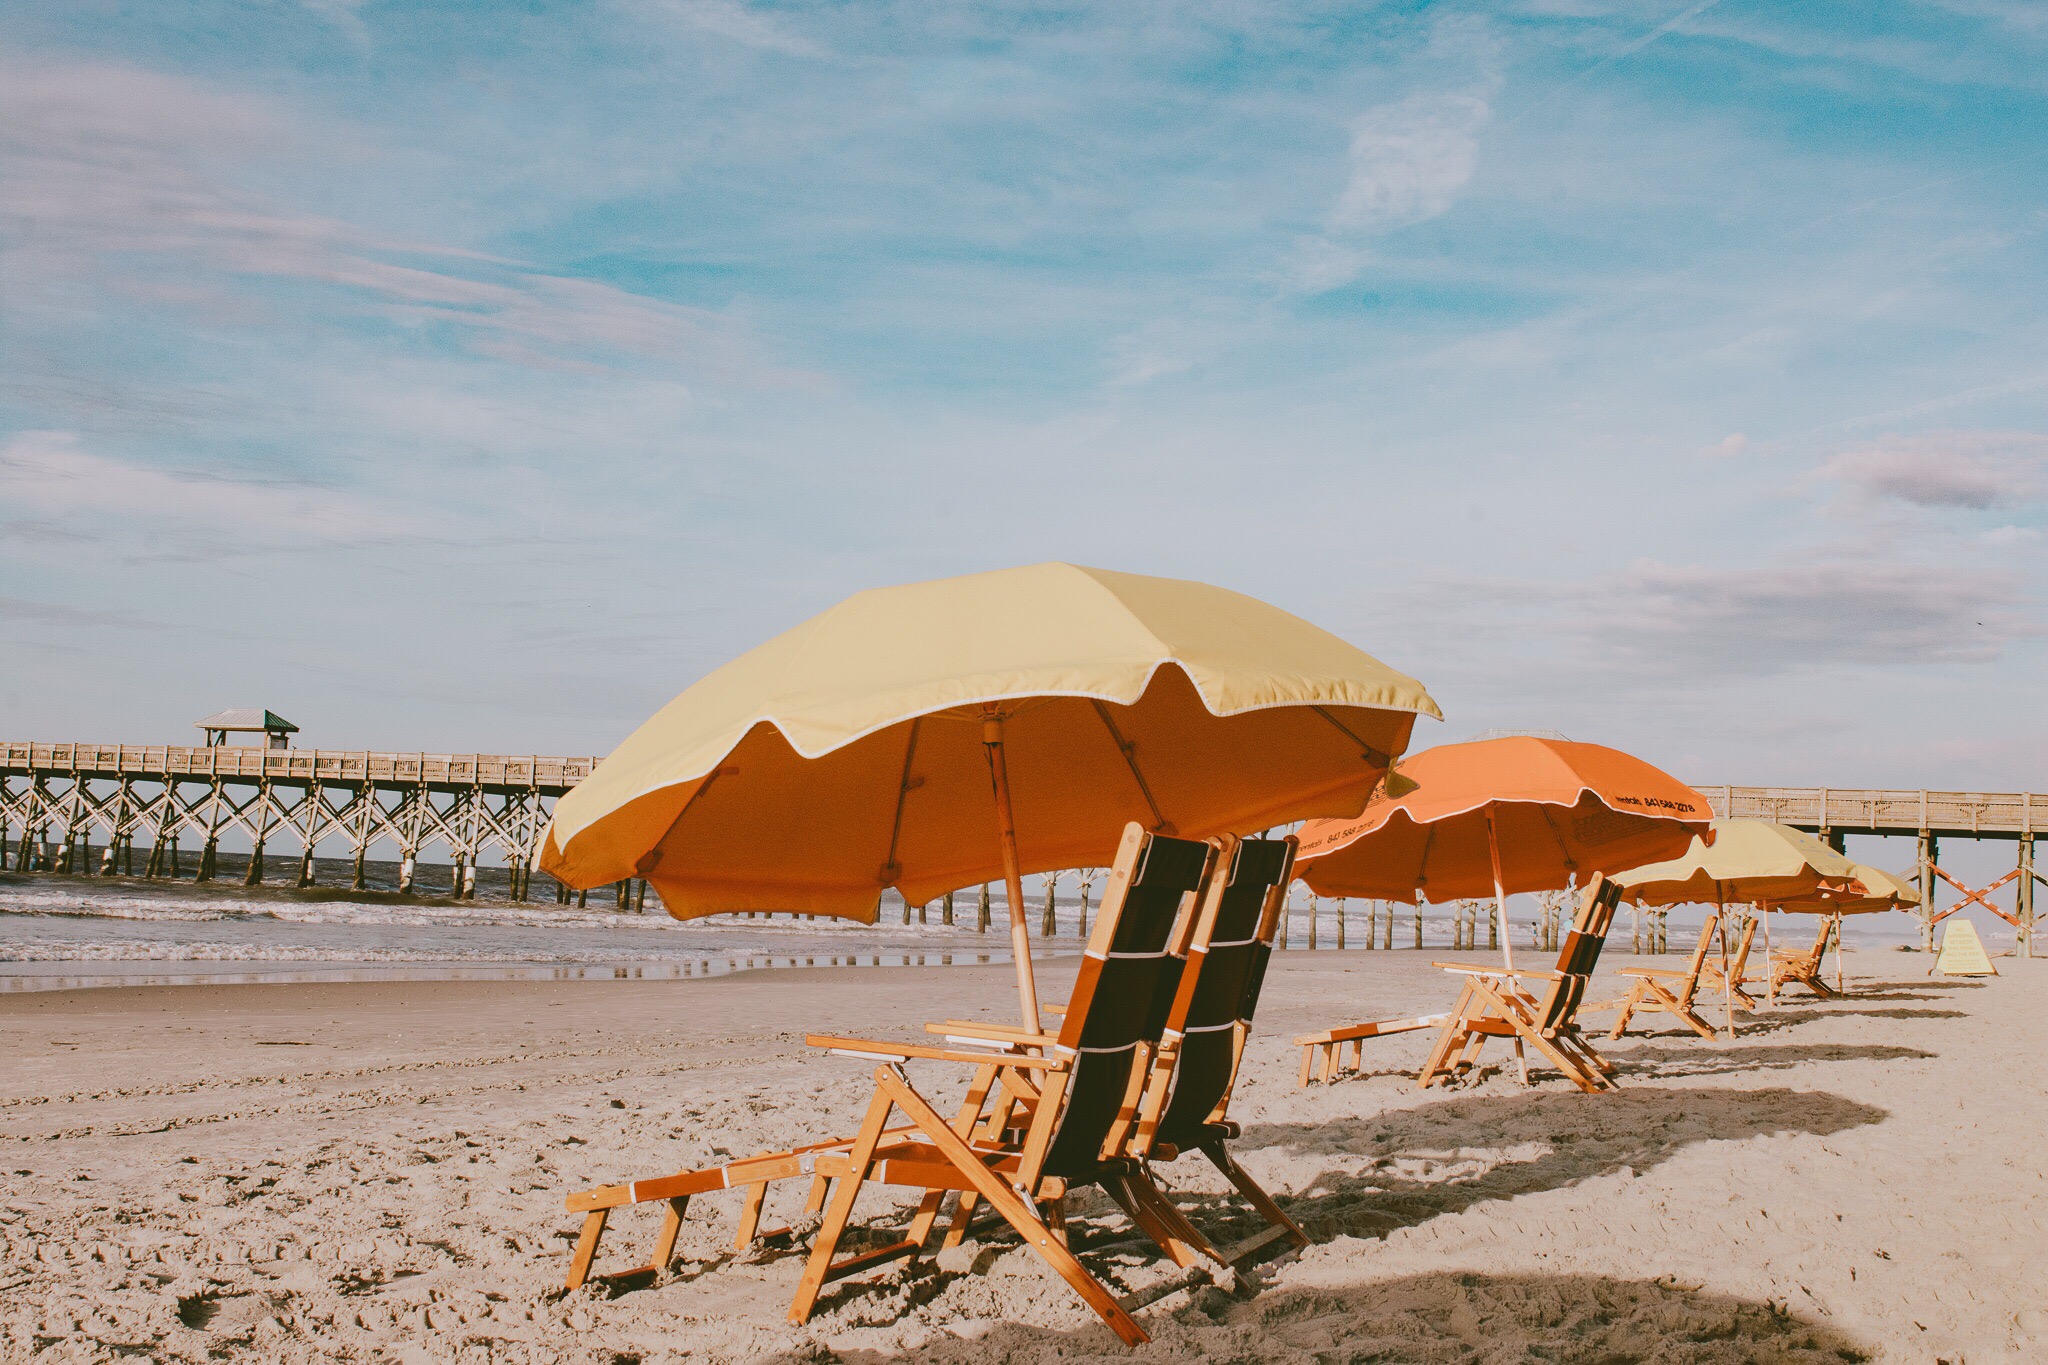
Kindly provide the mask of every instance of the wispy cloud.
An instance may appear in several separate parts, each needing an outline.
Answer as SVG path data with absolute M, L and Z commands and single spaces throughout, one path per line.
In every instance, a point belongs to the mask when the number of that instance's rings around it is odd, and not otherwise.
M 2048 491 L 2048 435 L 2021 432 L 1950 432 L 1895 438 L 1833 456 L 1817 473 L 1866 499 L 1888 499 L 1921 508 L 1983 510 L 2038 502 Z
M 772 376 L 738 328 L 716 313 L 641 297 L 600 281 L 555 275 L 488 253 L 362 230 L 332 217 L 276 206 L 233 183 L 244 167 L 300 156 L 310 139 L 289 110 L 259 97 L 221 92 L 189 80 L 101 63 L 41 62 L 0 67 L 0 231 L 8 240 L 5 280 L 19 307 L 68 308 L 79 285 L 118 289 L 131 299 L 222 319 L 272 319 L 275 303 L 252 304 L 251 280 L 281 281 L 327 287 L 327 306 L 414 328 L 441 327 L 502 358 L 542 363 L 633 356 L 689 363 L 729 381 Z
M 204 472 L 166 470 L 85 450 L 76 433 L 31 429 L 0 440 L 0 514 L 13 524 L 0 526 L 0 544 L 13 541 L 31 544 L 58 534 L 169 548 L 229 550 L 343 544 L 421 534 L 425 528 L 413 517 L 334 490 Z
M 626 0 L 630 6 L 695 31 L 755 49 L 796 57 L 817 58 L 827 54 L 816 42 L 790 31 L 742 0 Z

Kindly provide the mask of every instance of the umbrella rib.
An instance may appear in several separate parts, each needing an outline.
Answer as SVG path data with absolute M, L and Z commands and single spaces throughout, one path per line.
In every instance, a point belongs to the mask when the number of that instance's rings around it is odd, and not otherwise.
M 1557 843 L 1563 863 L 1568 871 L 1576 873 L 1577 866 L 1561 833 L 1557 828 L 1546 803 L 1537 803 L 1539 812 L 1547 828 Z
M 885 861 L 880 870 L 880 878 L 884 886 L 895 885 L 900 878 L 901 868 L 897 861 L 897 855 L 907 795 L 912 786 L 912 770 L 923 717 L 913 718 L 909 728 L 905 754 L 896 801 L 888 850 Z
M 1383 767 L 1392 766 L 1393 756 L 1366 742 L 1339 720 L 1325 706 L 1317 705 L 1310 708 L 1318 715 L 1361 748 L 1362 755 L 1369 763 Z
M 1152 831 L 1156 833 L 1173 833 L 1171 823 L 1164 817 L 1147 781 L 1137 765 L 1134 746 L 1124 738 L 1101 699 L 1090 701 L 1123 758 L 1141 793 L 1153 817 Z

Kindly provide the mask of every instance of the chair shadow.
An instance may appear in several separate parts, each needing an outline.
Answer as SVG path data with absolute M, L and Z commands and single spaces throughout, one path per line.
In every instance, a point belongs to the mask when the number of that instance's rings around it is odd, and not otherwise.
M 1831 1326 L 1794 1314 L 1783 1302 L 1757 1302 L 1666 1281 L 1627 1280 L 1589 1275 L 1493 1275 L 1448 1270 L 1353 1286 L 1231 1294 L 1213 1287 L 1199 1287 L 1177 1308 L 1140 1317 L 1153 1341 L 1126 1353 L 1104 1326 L 1058 1331 L 1005 1322 L 968 1340 L 942 1332 L 904 1352 L 825 1351 L 815 1344 L 765 1358 L 771 1365 L 813 1365 L 826 1360 L 860 1365 L 912 1360 L 940 1365 L 1036 1365 L 1127 1356 L 1143 1360 L 1528 1361 L 1768 1360 L 1789 1365 L 1832 1365 L 1869 1360 L 1870 1349 Z
M 1707 1076 L 1788 1069 L 1816 1061 L 1883 1061 L 1935 1059 L 1939 1054 L 1917 1048 L 1883 1044 L 1825 1044 L 1750 1046 L 1709 1045 L 1688 1034 L 1686 1042 L 1671 1048 L 1651 1042 L 1623 1051 L 1609 1051 L 1605 1055 L 1617 1065 L 1619 1077 L 1656 1079 Z
M 1483 1203 L 1547 1191 L 1625 1168 L 1641 1173 L 1693 1143 L 1744 1139 L 1785 1131 L 1825 1135 L 1884 1121 L 1888 1111 L 1825 1091 L 1634 1088 L 1591 1098 L 1573 1092 L 1468 1097 L 1317 1124 L 1253 1125 L 1232 1146 L 1240 1158 L 1267 1147 L 1372 1159 L 1366 1167 L 1347 1160 L 1296 1186 L 1304 1192 L 1277 1199 L 1315 1242 L 1342 1236 L 1374 1237 Z M 1175 1198 L 1212 1237 L 1235 1238 L 1264 1225 L 1226 1197 L 1175 1192 Z M 1443 1164 L 1445 1175 L 1413 1170 L 1414 1157 L 1466 1152 L 1505 1154 L 1519 1149 L 1539 1155 Z

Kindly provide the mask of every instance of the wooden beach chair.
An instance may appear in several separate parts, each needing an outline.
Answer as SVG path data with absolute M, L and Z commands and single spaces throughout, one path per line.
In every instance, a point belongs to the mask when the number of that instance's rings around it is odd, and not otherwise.
M 1103 1187 L 1143 1231 L 1183 1268 L 1202 1256 L 1233 1266 L 1282 1238 L 1304 1247 L 1308 1238 L 1229 1154 L 1226 1144 L 1242 1131 L 1226 1114 L 1263 983 L 1291 875 L 1296 841 L 1223 838 L 1197 910 L 1177 931 L 1170 951 L 1183 962 L 1139 1106 L 1136 1127 L 1120 1149 L 1105 1152 Z M 1268 1224 L 1267 1230 L 1219 1251 L 1196 1229 L 1151 1178 L 1150 1162 L 1170 1161 L 1193 1149 L 1206 1155 Z M 950 1021 L 926 1026 L 955 1044 L 1005 1040 L 1015 1035 L 1015 1028 Z M 993 1110 L 984 1121 L 985 1136 L 1015 1124 L 1032 1101 L 1013 1097 L 1009 1116 Z M 978 1198 L 972 1191 L 963 1194 L 946 1242 L 957 1242 Z
M 1754 914 L 1745 923 L 1738 945 L 1724 977 L 1721 964 L 1710 956 L 1701 965 L 1701 984 L 1707 988 L 1732 995 L 1734 1006 L 1745 1011 L 1755 1011 L 1759 1002 L 1743 988 L 1756 979 L 1746 975 L 1748 960 L 1761 920 Z
M 611 1210 L 627 1204 L 666 1200 L 669 1206 L 651 1263 L 628 1274 L 666 1268 L 690 1196 L 727 1188 L 746 1188 L 736 1247 L 756 1239 L 768 1184 L 801 1176 L 813 1180 L 806 1212 L 825 1216 L 797 1299 L 805 1316 L 825 1283 L 916 1254 L 931 1230 L 946 1191 L 969 1192 L 987 1201 L 1122 1335 L 1137 1328 L 1063 1246 L 1041 1240 L 1061 1222 L 1060 1201 L 1067 1187 L 1124 1174 L 1123 1165 L 1098 1161 L 1105 1146 L 1115 1150 L 1131 1131 L 1182 964 L 1169 950 L 1184 901 L 1204 888 L 1214 846 L 1149 834 L 1133 823 L 1125 833 L 1072 996 L 1057 1034 L 1027 1035 L 1015 1027 L 986 1029 L 1001 1036 L 967 1049 L 816 1036 L 808 1041 L 838 1053 L 882 1060 L 869 1119 L 882 1112 L 883 1126 L 865 1122 L 857 1136 L 568 1196 L 567 1207 L 587 1215 L 567 1281 L 572 1290 L 588 1277 Z M 828 1257 L 844 1231 L 853 1193 L 867 1180 L 896 1184 L 931 1180 L 904 1239 L 835 1264 Z M 965 1100 L 945 1137 L 930 1132 L 930 1107 L 909 1085 L 900 1065 L 915 1058 L 975 1067 Z M 962 1150 L 1006 1194 L 990 1195 L 983 1181 L 959 1162 Z M 891 1128 L 885 1119 L 898 1108 L 910 1121 Z M 845 1201 L 826 1205 L 835 1180 Z M 948 1241 L 957 1241 L 966 1220 L 957 1217 Z M 1019 1210 L 1033 1228 L 1018 1225 Z
M 1417 1078 L 1420 1088 L 1461 1076 L 1476 1065 L 1488 1037 L 1511 1039 L 1526 1084 L 1527 1080 L 1526 1043 L 1544 1057 L 1578 1088 L 1589 1093 L 1613 1089 L 1612 1067 L 1580 1033 L 1576 1018 L 1617 907 L 1620 887 L 1597 873 L 1586 888 L 1573 928 L 1565 937 L 1554 970 L 1507 972 L 1499 967 L 1450 963 L 1434 964 L 1466 978 L 1459 999 Z M 1540 998 L 1522 984 L 1526 981 L 1548 982 Z
M 1129 1152 L 1141 1165 L 1129 1184 L 1140 1199 L 1152 1201 L 1169 1223 L 1186 1220 L 1150 1177 L 1151 1163 L 1172 1161 L 1185 1152 L 1200 1151 L 1265 1221 L 1266 1229 L 1219 1251 L 1202 1239 L 1189 1244 L 1220 1263 L 1235 1266 L 1280 1239 L 1304 1248 L 1310 1239 L 1231 1155 L 1226 1145 L 1242 1133 L 1227 1113 L 1263 987 L 1292 874 L 1296 839 L 1244 841 L 1222 848 L 1203 903 L 1186 970 L 1181 977 Z M 1161 1244 L 1180 1264 L 1188 1264 L 1174 1245 Z
M 1713 1041 L 1717 1033 L 1696 1010 L 1693 1004 L 1704 974 L 1707 956 L 1722 931 L 1722 915 L 1718 910 L 1709 914 L 1702 926 L 1694 952 L 1684 969 L 1623 967 L 1621 974 L 1635 979 L 1627 994 L 1618 1000 L 1587 1007 L 1589 1012 L 1616 1009 L 1619 1013 L 1609 1032 L 1609 1038 L 1619 1039 L 1636 1013 L 1664 1012 L 1681 1020 L 1703 1038 Z
M 1184 962 L 1171 951 L 1183 898 L 1204 888 L 1214 847 L 1147 833 L 1130 825 L 1057 1034 L 1010 1034 L 996 1041 L 1010 1050 L 983 1057 L 955 1119 L 950 1123 L 910 1084 L 901 1063 L 933 1050 L 861 1039 L 814 1035 L 809 1042 L 843 1054 L 877 1058 L 876 1093 L 853 1143 L 815 1159 L 815 1174 L 835 1183 L 789 1313 L 792 1323 L 806 1322 L 824 1285 L 920 1252 L 948 1192 L 975 1198 L 956 1213 L 948 1241 L 959 1239 L 975 1206 L 986 1202 L 1129 1345 L 1149 1339 L 1119 1302 L 1077 1259 L 1066 1243 L 1064 1201 L 1070 1190 L 1095 1183 L 1124 1203 L 1136 1163 L 1120 1155 L 1134 1128 Z M 835 1260 L 860 1192 L 870 1182 L 925 1192 L 902 1240 Z M 1125 1205 L 1149 1235 L 1155 1204 L 1135 1201 Z M 888 1120 L 901 1111 L 911 1131 L 891 1134 Z
M 1824 982 L 1821 976 L 1823 961 L 1834 925 L 1830 917 L 1823 914 L 1819 931 L 1811 947 L 1807 949 L 1778 949 L 1773 951 L 1770 964 L 1771 988 L 1773 994 L 1792 984 L 1804 986 L 1822 999 L 1839 999 L 1838 993 Z

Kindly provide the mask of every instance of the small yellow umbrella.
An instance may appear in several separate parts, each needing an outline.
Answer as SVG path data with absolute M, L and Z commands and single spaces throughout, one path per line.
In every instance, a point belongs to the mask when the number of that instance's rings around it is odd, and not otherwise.
M 739 910 L 782 910 L 874 921 L 884 887 L 914 902 L 999 875 L 1005 880 L 1025 1027 L 1038 1028 L 1021 878 L 1028 873 L 1109 862 L 1126 822 L 1191 838 L 1358 811 L 1407 743 L 1417 714 L 1441 715 L 1422 686 L 1333 635 L 1261 601 L 1209 585 L 1053 563 L 862 592 L 703 677 L 651 718 L 557 804 L 542 843 L 540 866 L 573 887 L 644 876 L 678 919 Z
M 1840 918 L 1849 914 L 1879 913 L 1919 904 L 1921 899 L 1918 889 L 1908 880 L 1867 864 L 1852 863 L 1854 885 L 1839 891 L 1824 889 L 1806 898 L 1764 904 L 1766 962 L 1769 963 L 1769 910 L 1829 915 L 1834 923 L 1838 991 L 1842 990 L 1844 969 L 1840 933 Z M 1774 989 L 1767 969 L 1766 981 L 1768 997 L 1774 1002 Z
M 1726 932 L 1720 917 L 1728 902 L 1760 904 L 1810 900 L 1856 890 L 1855 864 L 1811 834 L 1786 825 L 1759 819 L 1714 819 L 1711 845 L 1696 837 L 1686 854 L 1675 860 L 1645 865 L 1617 874 L 1623 900 L 1635 905 L 1664 906 L 1695 903 L 1715 903 L 1725 991 L 1725 1025 L 1731 1037 L 1734 986 L 1728 975 Z M 1766 917 L 1766 958 L 1769 951 Z

